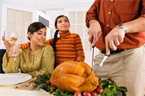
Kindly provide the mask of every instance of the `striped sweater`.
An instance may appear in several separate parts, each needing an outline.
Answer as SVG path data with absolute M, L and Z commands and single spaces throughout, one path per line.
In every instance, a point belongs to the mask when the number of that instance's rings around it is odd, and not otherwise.
M 76 61 L 84 61 L 84 52 L 82 46 L 81 40 L 79 36 L 80 35 L 76 35 L 78 34 L 68 32 L 68 33 L 63 34 L 62 32 L 60 35 L 60 36 L 56 42 L 56 53 L 55 51 L 56 56 L 55 61 L 56 61 L 56 65 L 57 65 L 65 61 L 71 60 Z M 50 42 L 52 45 L 52 40 Z

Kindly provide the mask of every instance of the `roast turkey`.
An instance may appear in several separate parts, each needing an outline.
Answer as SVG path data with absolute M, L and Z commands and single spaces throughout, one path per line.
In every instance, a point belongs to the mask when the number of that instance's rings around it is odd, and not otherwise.
M 90 92 L 92 91 L 97 87 L 98 83 L 98 78 L 93 71 L 89 65 L 83 62 L 71 61 L 67 61 L 57 66 L 53 72 L 51 76 L 50 81 L 52 85 L 63 90 L 74 92 L 81 92 L 85 91 Z

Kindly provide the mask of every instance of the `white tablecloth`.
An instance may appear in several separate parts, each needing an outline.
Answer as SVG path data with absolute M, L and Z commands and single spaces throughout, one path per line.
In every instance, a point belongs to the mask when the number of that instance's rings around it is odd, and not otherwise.
M 16 89 L 13 87 L 0 87 L 0 96 L 53 96 L 43 90 L 21 90 L 23 89 L 19 90 L 21 89 Z

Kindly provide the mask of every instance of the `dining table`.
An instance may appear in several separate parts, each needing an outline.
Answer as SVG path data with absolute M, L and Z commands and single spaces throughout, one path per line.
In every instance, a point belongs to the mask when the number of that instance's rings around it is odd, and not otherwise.
M 15 87 L 11 86 L 0 86 L 0 96 L 54 96 L 49 93 L 41 89 L 29 90 L 16 89 Z

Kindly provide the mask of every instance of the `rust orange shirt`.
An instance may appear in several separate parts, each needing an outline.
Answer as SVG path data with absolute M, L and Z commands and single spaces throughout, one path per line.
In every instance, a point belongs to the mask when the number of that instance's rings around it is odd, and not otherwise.
M 145 17 L 145 0 L 95 0 L 95 1 L 88 11 L 86 17 L 86 23 L 89 28 L 89 21 L 94 19 L 99 21 L 102 29 L 103 34 L 102 35 L 100 39 L 100 40 L 97 41 L 96 46 L 96 47 L 100 49 L 104 49 L 105 47 L 105 37 L 116 25 L 136 19 L 141 16 Z M 124 42 L 119 45 L 118 48 L 119 49 L 126 49 L 135 48 L 140 46 L 144 44 L 145 42 L 145 32 L 139 32 L 137 33 L 127 33 L 125 36 Z
M 76 61 L 84 61 L 84 53 L 80 37 L 78 37 L 80 36 L 74 33 L 66 32 L 68 33 L 60 33 L 60 36 L 56 42 L 56 53 L 55 51 L 56 56 L 55 60 L 56 62 L 55 61 L 56 65 L 57 65 L 65 61 L 71 60 Z M 50 44 L 52 44 L 52 40 L 50 40 Z

